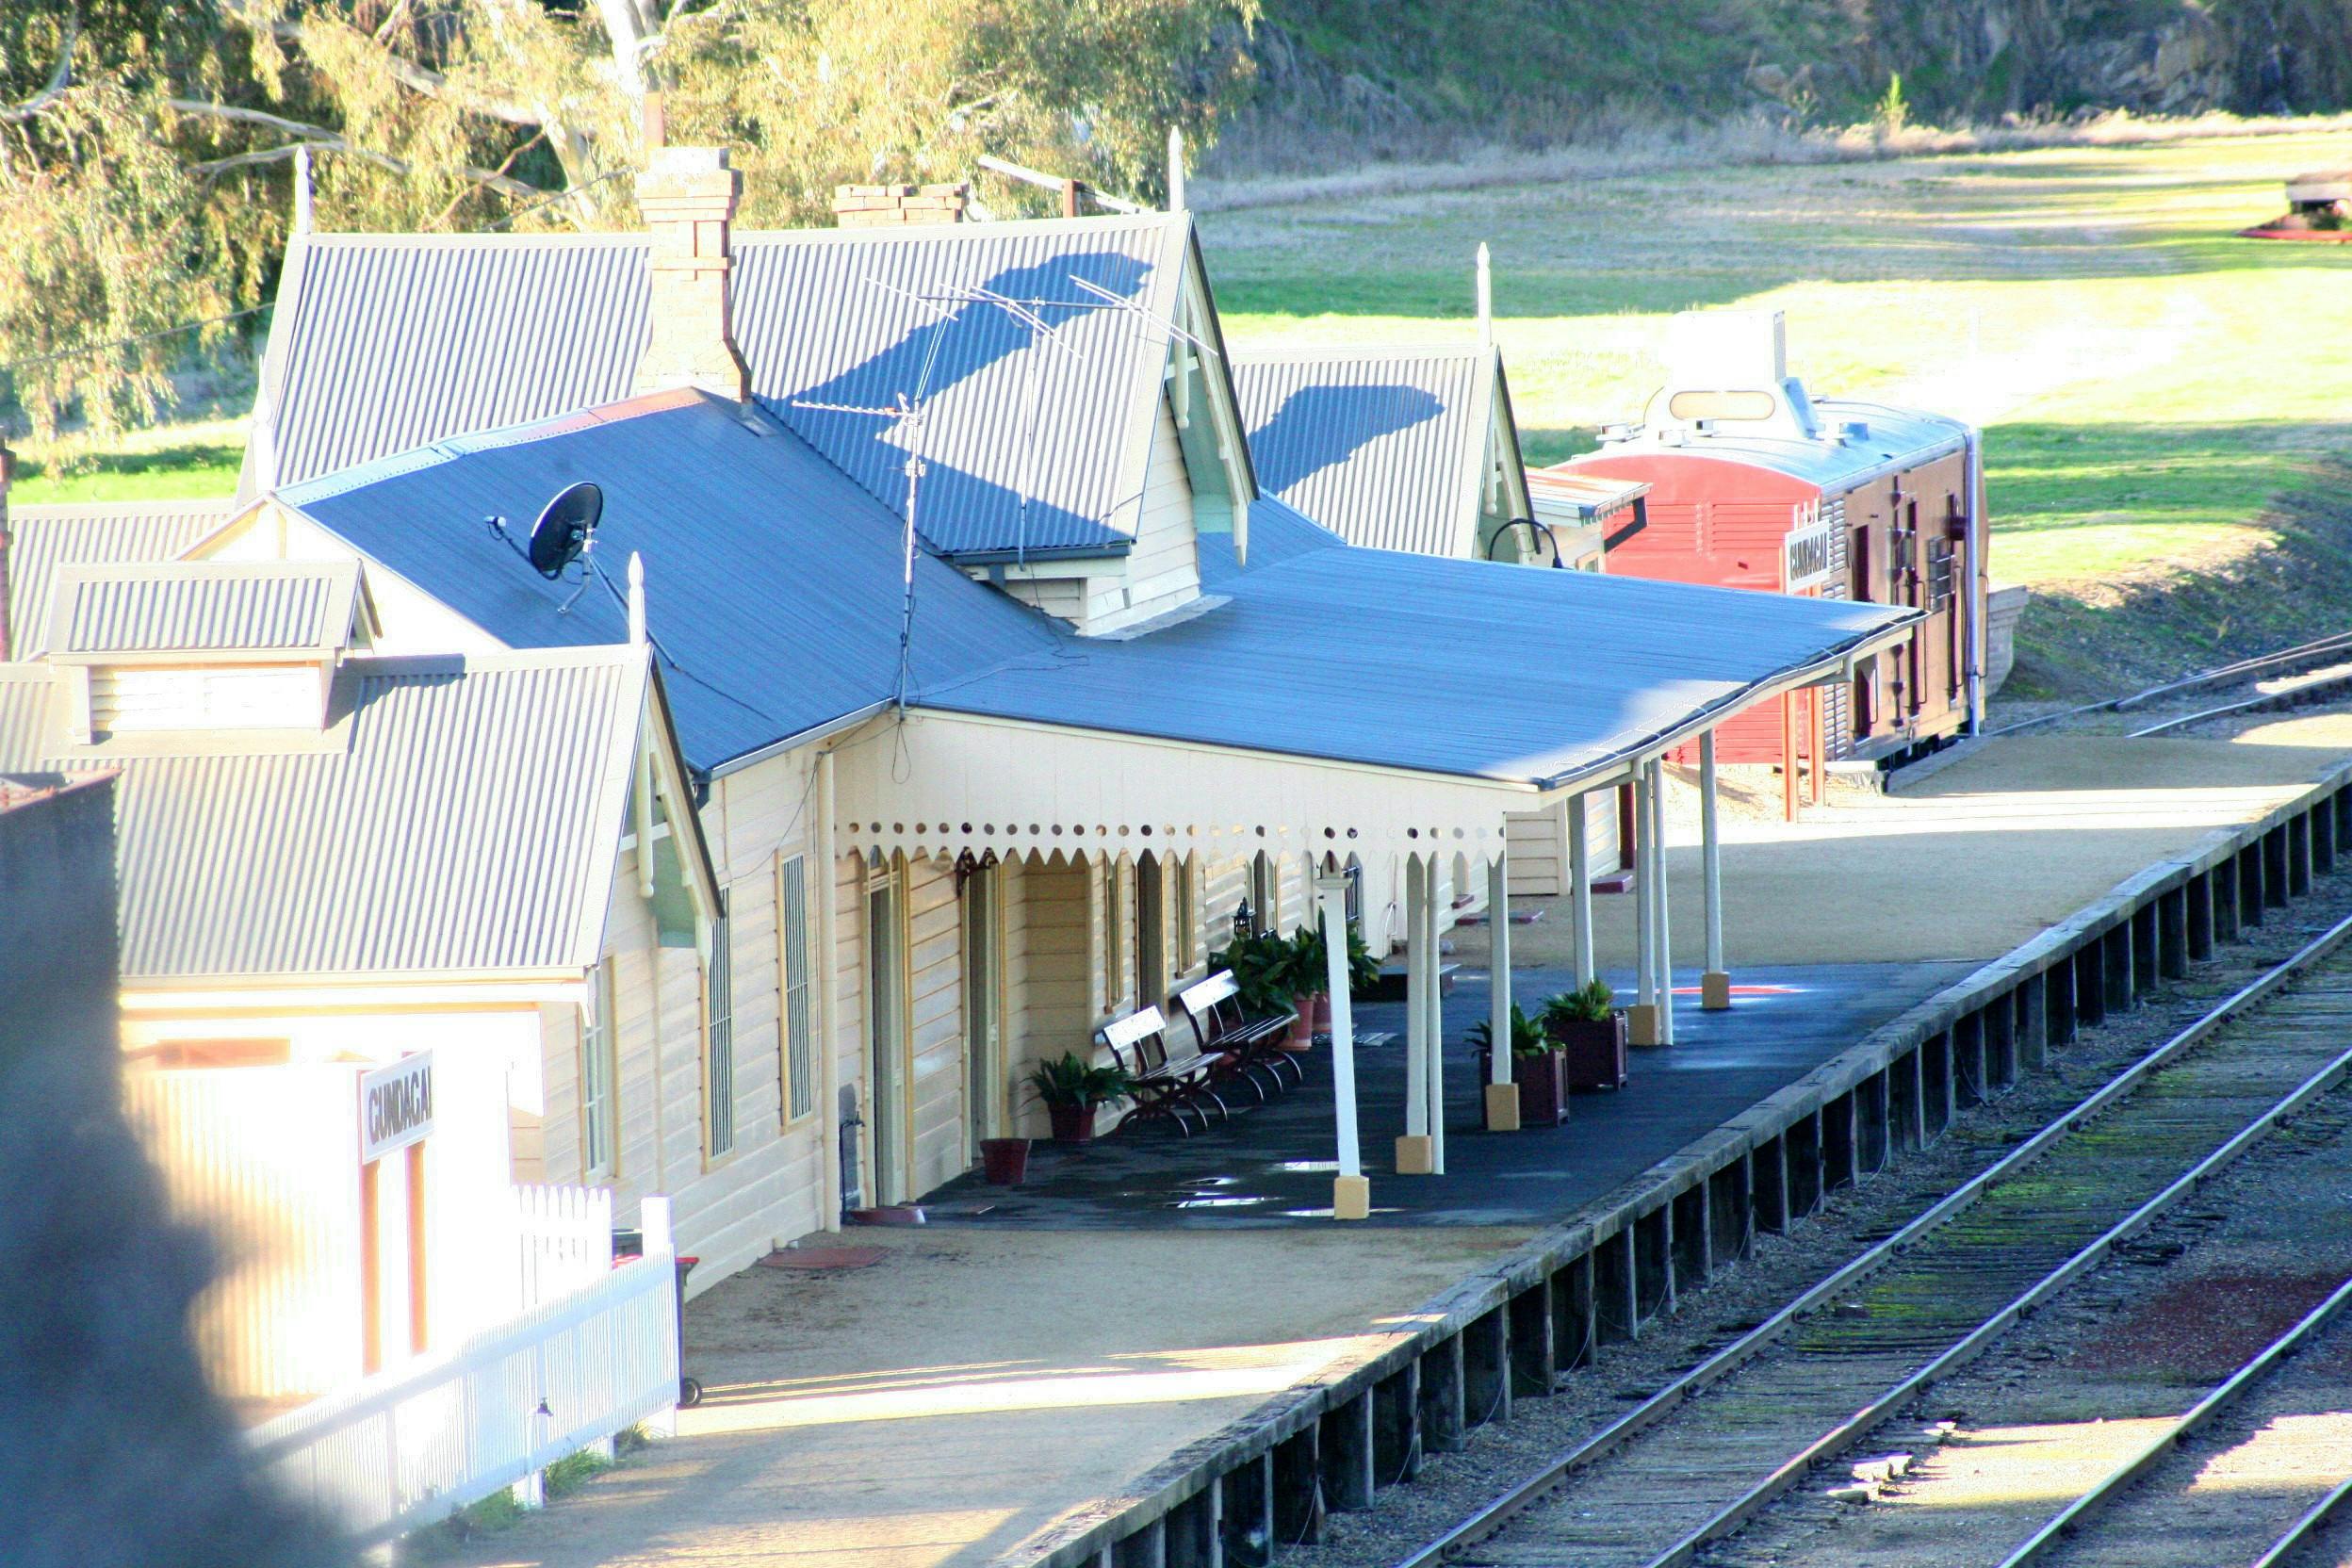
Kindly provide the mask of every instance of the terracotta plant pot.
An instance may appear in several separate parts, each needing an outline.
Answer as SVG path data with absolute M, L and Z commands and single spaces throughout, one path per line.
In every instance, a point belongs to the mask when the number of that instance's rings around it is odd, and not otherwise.
M 1552 1025 L 1549 1033 L 1560 1043 L 1565 1087 L 1574 1091 L 1623 1088 L 1628 1076 L 1628 1030 L 1625 1013 L 1620 1009 L 1605 1021 L 1580 1021 Z
M 1086 1144 L 1094 1140 L 1096 1113 L 1095 1108 L 1070 1105 L 1054 1105 L 1048 1107 L 1053 1141 L 1058 1144 Z
M 1315 998 L 1314 1028 L 1315 1032 L 1328 1034 L 1332 1026 L 1331 998 L 1328 992 L 1317 992 Z
M 1311 996 L 1302 995 L 1294 998 L 1294 1014 L 1288 1033 L 1283 1041 L 1284 1048 L 1294 1052 L 1303 1052 L 1311 1048 L 1315 1027 L 1315 999 Z
M 1024 1181 L 1031 1140 L 1025 1137 L 999 1137 L 980 1139 L 984 1180 L 991 1185 L 1019 1185 Z
M 1531 1056 L 1524 1054 L 1513 1055 L 1512 1078 L 1519 1089 L 1521 1128 L 1559 1125 L 1569 1119 L 1568 1085 L 1562 1052 L 1551 1051 Z

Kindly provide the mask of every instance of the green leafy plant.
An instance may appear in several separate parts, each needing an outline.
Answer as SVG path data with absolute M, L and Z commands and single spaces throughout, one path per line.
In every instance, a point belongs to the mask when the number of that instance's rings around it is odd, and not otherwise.
M 1566 1023 L 1607 1021 L 1613 1014 L 1613 992 L 1604 980 L 1597 977 L 1579 989 L 1556 994 L 1542 1004 L 1538 1018 L 1546 1028 Z
M 1027 1074 L 1025 1082 L 1037 1102 L 1049 1107 L 1071 1107 L 1089 1111 L 1131 1095 L 1134 1086 L 1132 1075 L 1121 1066 L 1098 1066 L 1073 1052 L 1066 1052 L 1061 1057 L 1041 1061 Z
M 1536 1021 L 1528 1016 L 1522 1006 L 1515 1003 L 1512 1006 L 1510 1031 L 1512 1055 L 1520 1057 L 1542 1056 L 1557 1049 L 1556 1043 L 1544 1033 Z M 1481 1050 L 1490 1049 L 1492 1040 L 1492 1029 L 1490 1021 L 1480 1020 L 1472 1025 L 1467 1037 L 1472 1044 Z
M 1906 128 L 1909 119 L 1909 106 L 1904 94 L 1901 73 L 1891 74 L 1886 90 L 1872 109 L 1872 122 L 1882 136 L 1895 136 Z
M 1233 974 L 1243 1011 L 1253 1018 L 1274 1018 L 1289 1011 L 1295 991 L 1290 985 L 1296 958 L 1289 940 L 1272 932 L 1237 937 L 1225 950 L 1210 955 L 1210 971 L 1226 970 Z
M 1362 994 L 1369 990 L 1379 983 L 1381 972 L 1381 960 L 1372 951 L 1363 935 L 1360 924 L 1350 922 L 1348 934 L 1350 995 Z
M 1288 940 L 1291 951 L 1288 976 L 1294 995 L 1318 994 L 1329 990 L 1329 949 L 1319 924 L 1301 924 Z

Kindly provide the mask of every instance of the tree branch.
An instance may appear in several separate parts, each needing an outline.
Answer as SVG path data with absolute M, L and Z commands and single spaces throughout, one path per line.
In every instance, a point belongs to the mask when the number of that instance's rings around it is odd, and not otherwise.
M 19 122 L 32 119 L 61 96 L 70 83 L 73 54 L 79 33 L 78 8 L 68 12 L 56 65 L 44 88 L 21 104 L 0 109 L 0 122 Z
M 381 49 L 383 65 L 397 82 L 420 95 L 443 99 L 466 110 L 514 124 L 536 128 L 543 123 L 543 117 L 527 106 L 514 101 L 487 97 L 452 86 L 446 75 L 410 60 L 378 40 L 371 40 Z M 300 24 L 281 21 L 271 25 L 271 31 L 281 41 L 301 44 L 302 28 Z
M 208 175 L 232 168 L 289 158 L 300 146 L 351 155 L 400 175 L 413 175 L 416 166 L 396 156 L 355 146 L 338 133 L 260 110 L 174 97 L 167 102 L 173 110 L 184 114 L 269 127 L 300 139 L 280 147 L 236 155 L 192 165 L 191 171 Z M 516 199 L 536 199 L 549 192 L 498 172 L 467 167 L 461 171 L 466 178 Z

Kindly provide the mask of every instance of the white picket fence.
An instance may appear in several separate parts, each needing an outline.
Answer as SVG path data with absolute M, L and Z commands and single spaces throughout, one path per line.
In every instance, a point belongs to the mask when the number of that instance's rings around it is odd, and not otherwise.
M 647 1199 L 645 1256 L 533 1307 L 461 1345 L 329 1395 L 249 1432 L 256 1462 L 286 1493 L 342 1523 L 356 1544 L 373 1544 L 446 1517 L 580 1449 L 675 1408 L 678 1386 L 677 1290 L 666 1200 Z
M 518 1302 L 525 1309 L 571 1292 L 608 1274 L 613 1262 L 611 1189 L 576 1186 L 518 1184 L 513 1187 L 521 1275 Z

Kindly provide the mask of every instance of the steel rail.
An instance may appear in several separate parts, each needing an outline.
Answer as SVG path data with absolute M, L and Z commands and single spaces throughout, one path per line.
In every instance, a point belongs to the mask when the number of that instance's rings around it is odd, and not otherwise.
M 1984 738 L 1999 736 L 2092 712 L 2127 710 L 2160 696 L 2209 686 L 2235 683 L 2269 673 L 2278 667 L 2352 649 L 2352 633 L 2340 633 L 2267 654 L 2255 656 L 2115 697 L 2102 699 L 2012 722 L 1982 732 Z
M 1766 1318 L 1536 1474 L 1399 1561 L 1396 1568 L 1436 1568 L 1452 1551 L 1488 1538 L 1576 1471 L 1592 1463 L 1674 1413 L 1688 1400 L 1762 1354 L 1798 1321 L 1839 1298 L 1849 1288 L 1971 1206 L 1992 1188 L 2025 1169 L 2077 1129 L 2299 974 L 2352 939 L 2352 917 L 2346 917 L 2224 999 L 1991 1165 L 1887 1237 L 1865 1250 Z M 2341 1075 L 2352 1059 L 2349 1052 L 2321 1070 Z
M 2337 1512 L 2352 1495 L 2352 1478 L 2346 1478 L 2300 1515 L 2248 1568 L 2278 1568 L 2330 1524 Z
M 2189 1410 L 2177 1417 L 2137 1453 L 2071 1501 L 2001 1561 L 1999 1568 L 2020 1568 L 2038 1560 L 2070 1531 L 2140 1480 L 2181 1441 L 2194 1434 L 2259 1382 L 2333 1319 L 2352 1298 L 2352 1280 L 2346 1281 L 2291 1328 L 2247 1361 Z
M 2352 671 L 2339 667 L 2332 673 L 2317 675 L 2300 684 L 2288 686 L 2247 698 L 2160 722 L 2128 733 L 2126 738 L 2143 738 L 2229 714 L 2270 708 L 2289 708 L 2331 690 L 2352 683 Z

